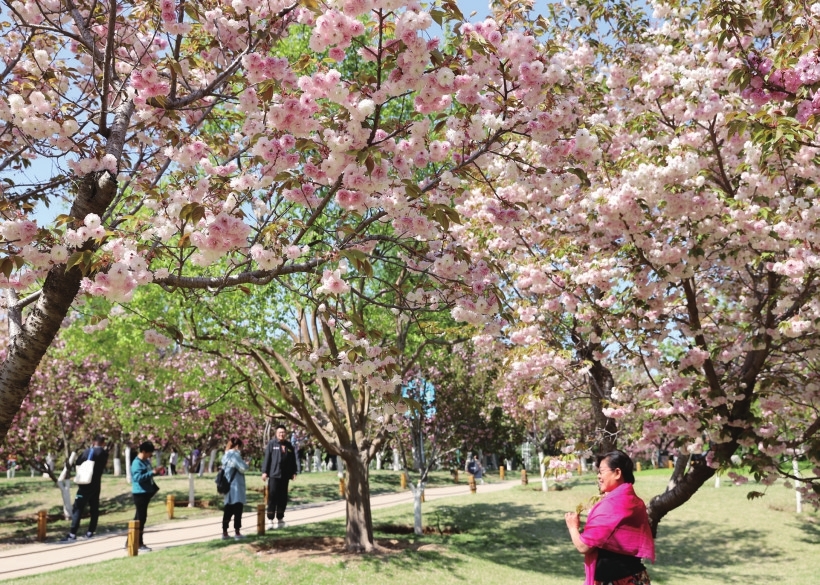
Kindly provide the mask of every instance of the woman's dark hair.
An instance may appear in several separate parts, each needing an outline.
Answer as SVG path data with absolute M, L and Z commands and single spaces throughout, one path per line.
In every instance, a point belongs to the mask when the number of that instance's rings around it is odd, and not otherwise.
M 231 449 L 236 448 L 240 448 L 244 445 L 241 439 L 235 436 L 229 438 L 228 443 L 228 448 Z
M 598 462 L 599 468 L 602 462 L 606 462 L 610 469 L 620 469 L 622 477 L 625 483 L 635 484 L 634 469 L 634 465 L 630 457 L 624 451 L 616 450 L 599 457 Z

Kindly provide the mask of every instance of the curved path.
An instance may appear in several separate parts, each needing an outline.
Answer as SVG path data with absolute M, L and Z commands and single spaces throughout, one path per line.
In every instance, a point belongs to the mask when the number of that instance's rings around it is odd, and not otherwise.
M 0 580 L 42 573 L 127 556 L 124 546 L 125 532 L 98 536 L 88 540 L 81 537 L 74 543 L 64 544 L 56 541 L 19 546 L 0 552 Z M 145 531 L 145 542 L 155 551 L 175 546 L 218 539 L 221 535 L 221 524 L 222 514 L 190 520 L 169 521 L 158 525 L 149 524 Z M 336 500 L 328 503 L 289 507 L 285 518 L 289 526 L 293 526 L 345 516 L 345 500 Z M 413 502 L 412 493 L 408 491 L 372 496 L 371 505 L 372 510 Z M 468 485 L 464 483 L 446 487 L 428 488 L 425 492 L 425 501 L 448 497 L 470 495 Z M 478 486 L 478 493 L 493 492 L 509 488 L 520 482 L 511 480 Z M 249 536 L 256 530 L 256 509 L 243 513 L 243 523 Z

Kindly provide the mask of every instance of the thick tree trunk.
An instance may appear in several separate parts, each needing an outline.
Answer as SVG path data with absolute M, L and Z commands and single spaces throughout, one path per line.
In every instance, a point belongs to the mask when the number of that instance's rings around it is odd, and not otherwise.
M 66 271 L 65 264 L 55 266 L 48 272 L 41 293 L 34 306 L 23 321 L 22 308 L 9 306 L 10 336 L 6 359 L 0 368 L 0 443 L 4 440 L 19 409 L 28 392 L 28 385 L 42 358 L 58 333 L 62 323 L 79 290 L 82 275 L 78 266 Z M 105 171 L 87 175 L 76 181 L 76 196 L 69 214 L 75 221 L 70 227 L 78 227 L 89 213 L 103 216 L 116 194 L 118 185 L 115 176 Z M 110 136 L 106 141 L 105 150 L 119 161 L 122 154 L 126 134 L 134 107 L 132 100 L 124 100 L 115 113 Z M 93 240 L 88 240 L 79 251 L 92 250 L 98 246 Z
M 698 489 L 716 473 L 716 469 L 708 466 L 704 458 L 691 459 L 687 456 L 678 457 L 671 479 L 665 492 L 652 498 L 647 506 L 647 510 L 653 535 L 656 535 L 658 526 L 663 517 L 671 511 L 683 505 L 695 494 Z M 727 460 L 738 449 L 735 441 L 714 445 L 715 459 L 719 461 Z
M 28 385 L 42 358 L 54 340 L 79 289 L 82 275 L 78 266 L 66 271 L 64 265 L 57 265 L 50 270 L 45 280 L 41 295 L 23 323 L 21 309 L 17 309 L 19 321 L 22 326 L 11 338 L 6 359 L 0 369 L 0 442 L 6 437 L 12 422 L 28 392 Z M 70 214 L 81 220 L 89 213 L 103 214 L 116 191 L 117 183 L 107 172 L 97 178 L 89 176 L 78 185 L 80 190 Z M 88 243 L 88 250 L 93 247 Z
M 617 432 L 617 425 L 615 419 L 603 415 L 604 400 L 611 398 L 612 389 L 614 385 L 614 380 L 609 370 L 598 361 L 594 361 L 589 373 L 589 393 L 593 418 L 596 424 L 596 429 L 599 435 L 599 445 L 600 453 L 607 453 L 617 448 L 616 438 Z
M 374 548 L 373 528 L 370 503 L 369 478 L 368 462 L 366 453 L 359 453 L 351 457 L 344 457 L 347 468 L 347 480 L 345 488 L 346 508 L 346 528 L 345 545 L 347 550 L 353 552 L 372 552 Z

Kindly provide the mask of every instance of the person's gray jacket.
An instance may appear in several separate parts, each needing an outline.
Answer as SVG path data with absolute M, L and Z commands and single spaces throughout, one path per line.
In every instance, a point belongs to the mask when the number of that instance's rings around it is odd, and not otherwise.
M 224 504 L 226 505 L 239 503 L 246 504 L 246 489 L 245 472 L 250 467 L 242 458 L 240 454 L 237 450 L 230 450 L 225 452 L 222 459 L 222 466 L 225 471 L 226 479 L 231 480 L 229 492 L 225 496 Z

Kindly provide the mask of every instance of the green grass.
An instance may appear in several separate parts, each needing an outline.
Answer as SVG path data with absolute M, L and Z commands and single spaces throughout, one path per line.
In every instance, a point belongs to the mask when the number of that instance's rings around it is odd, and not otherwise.
M 21 518 L 20 522 L 0 522 L 0 548 L 10 545 L 34 542 L 36 537 L 36 515 L 39 510 L 47 510 L 50 518 L 56 518 L 62 515 L 62 498 L 59 490 L 50 480 L 39 477 L 33 478 L 18 472 L 17 478 L 9 480 L 0 475 L 0 519 Z M 101 496 L 101 513 L 98 533 L 123 532 L 135 514 L 130 489 L 123 476 L 104 475 Z M 321 472 L 301 474 L 290 485 L 290 505 L 310 504 L 340 499 L 337 472 Z M 149 522 L 153 524 L 167 520 L 165 504 L 167 495 L 173 494 L 178 502 L 188 500 L 188 477 L 179 475 L 174 477 L 162 476 L 156 478 L 161 490 L 149 506 Z M 217 496 L 214 481 L 215 474 L 206 474 L 202 477 L 195 477 L 195 497 L 210 504 L 210 508 L 175 507 L 175 519 L 190 519 L 214 514 L 223 497 Z M 370 487 L 373 495 L 400 491 L 400 476 L 398 472 L 373 470 L 371 474 Z M 261 475 L 255 473 L 247 476 L 248 508 L 263 502 Z M 48 538 L 63 536 L 68 532 L 69 522 L 60 519 L 48 522 Z M 448 472 L 432 473 L 428 486 L 451 485 L 452 480 Z M 77 490 L 75 485 L 72 489 L 72 503 Z M 83 532 L 88 522 L 84 520 L 80 527 Z M 418 477 L 410 474 L 411 481 Z
M 59 571 L 61 585 L 164 583 L 202 585 L 232 583 L 285 582 L 289 585 L 371 584 L 377 582 L 489 585 L 498 583 L 576 585 L 583 581 L 582 558 L 571 545 L 562 515 L 596 493 L 591 474 L 568 484 L 568 489 L 542 493 L 534 483 L 491 494 L 466 495 L 428 502 L 424 506 L 425 524 L 455 529 L 455 534 L 420 536 L 377 533 L 377 537 L 408 546 L 403 552 L 362 556 L 305 552 L 297 556 L 282 549 L 286 538 L 328 536 L 343 537 L 343 520 L 294 527 L 241 543 L 217 541 L 163 550 L 144 555 Z M 745 493 L 760 486 L 731 487 L 725 483 L 717 490 L 710 481 L 687 504 L 663 519 L 656 544 L 658 560 L 649 572 L 655 585 L 722 585 L 778 581 L 788 585 L 816 585 L 820 517 L 815 511 L 794 512 L 794 492 L 781 486 L 770 487 L 765 498 L 748 502 Z M 662 490 L 670 472 L 659 470 L 639 473 L 635 490 L 646 499 Z M 412 524 L 412 506 L 406 505 L 374 511 L 374 525 Z M 13 580 L 28 585 L 54 583 L 54 573 Z M 315 481 L 323 481 L 336 488 L 334 474 L 316 474 Z M 314 484 L 305 479 L 303 486 L 309 494 Z

